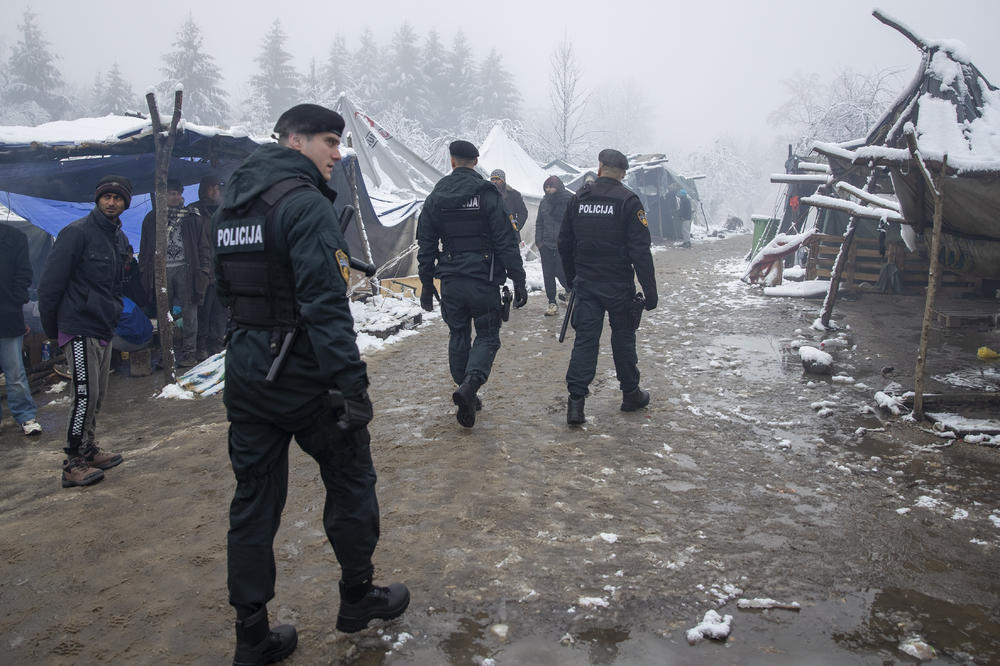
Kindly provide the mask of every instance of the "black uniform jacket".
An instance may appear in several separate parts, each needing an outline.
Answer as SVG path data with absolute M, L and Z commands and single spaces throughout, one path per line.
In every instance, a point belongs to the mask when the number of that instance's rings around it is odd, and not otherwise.
M 240 209 L 251 203 L 278 181 L 297 176 L 307 178 L 317 189 L 301 189 L 291 193 L 278 203 L 272 218 L 286 242 L 289 261 L 294 275 L 294 294 L 299 313 L 298 333 L 281 373 L 272 384 L 264 381 L 274 357 L 271 331 L 237 328 L 232 334 L 227 351 L 225 401 L 230 421 L 255 422 L 279 422 L 292 429 L 306 425 L 314 419 L 320 408 L 320 398 L 329 388 L 336 388 L 349 397 L 360 395 L 368 386 L 366 365 L 360 357 L 341 264 L 336 255 L 338 249 L 347 254 L 347 245 L 340 232 L 332 202 L 336 194 L 328 188 L 312 161 L 297 151 L 277 144 L 269 144 L 261 147 L 235 171 L 227 184 L 222 209 Z M 216 279 L 220 300 L 230 302 L 223 281 Z M 220 257 L 216 254 L 216 278 L 220 277 Z
M 559 237 L 558 246 L 568 283 L 578 276 L 585 280 L 605 282 L 632 282 L 635 275 L 648 298 L 657 294 L 654 266 L 650 249 L 651 241 L 642 203 L 637 195 L 618 181 L 607 177 L 601 177 L 592 183 L 580 189 L 568 204 Z M 580 215 L 592 201 L 615 201 L 620 207 L 615 217 L 609 219 L 608 234 L 602 235 L 599 253 L 605 256 L 618 255 L 623 259 L 618 266 L 606 261 L 594 262 L 581 255 L 575 226 Z
M 503 284 L 509 276 L 515 283 L 526 280 L 515 230 L 505 212 L 500 194 L 494 186 L 473 169 L 459 167 L 438 182 L 424 203 L 418 222 L 416 234 L 418 243 L 418 271 L 421 281 L 426 284 L 433 278 L 463 277 L 479 279 L 498 285 Z M 489 226 L 492 250 L 482 251 L 447 252 L 438 247 L 442 238 L 441 225 L 441 209 L 460 208 L 478 194 Z M 493 269 L 493 277 L 490 281 L 491 264 Z

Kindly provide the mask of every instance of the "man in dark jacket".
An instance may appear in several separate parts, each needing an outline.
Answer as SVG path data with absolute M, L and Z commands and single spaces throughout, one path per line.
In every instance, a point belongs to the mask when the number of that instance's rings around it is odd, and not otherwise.
M 548 305 L 545 316 L 554 316 L 558 314 L 558 308 L 556 302 L 556 278 L 565 290 L 569 288 L 558 251 L 558 237 L 568 204 L 572 196 L 560 179 L 554 175 L 548 177 L 543 184 L 544 196 L 539 206 L 535 229 L 535 244 L 540 254 L 545 292 L 548 300 Z
M 214 271 L 210 271 L 208 284 L 202 303 L 198 309 L 197 349 L 196 357 L 200 361 L 222 350 L 228 313 L 219 300 L 215 284 Z M 211 241 L 212 225 L 212 217 L 220 205 L 222 198 L 222 184 L 218 176 L 210 175 L 202 178 L 198 189 L 199 200 L 187 207 L 195 215 L 206 238 L 205 243 L 214 257 L 213 245 Z
M 29 289 L 33 275 L 29 255 L 27 238 L 24 233 L 7 224 L 0 224 L 0 370 L 5 376 L 8 407 L 25 435 L 39 435 L 43 430 L 35 418 L 37 409 L 31 395 L 30 387 L 23 361 L 23 339 L 27 331 L 21 306 L 29 301 Z M 0 407 L 0 421 L 2 421 L 2 407 Z
M 167 209 L 167 246 L 165 253 L 168 297 L 171 303 L 181 307 L 183 341 L 182 350 L 177 362 L 177 367 L 189 367 L 197 364 L 198 308 L 203 301 L 210 280 L 211 264 L 211 249 L 198 217 L 184 206 L 183 185 L 179 179 L 169 179 L 167 187 L 166 201 Z M 147 214 L 142 223 L 139 258 L 140 274 L 154 304 L 155 297 L 156 209 Z
M 73 384 L 72 399 L 62 475 L 62 487 L 90 485 L 104 479 L 104 471 L 122 463 L 122 456 L 100 449 L 95 438 L 96 419 L 107 391 L 112 348 L 110 343 L 121 312 L 124 268 L 129 257 L 129 244 L 121 228 L 120 214 L 130 206 L 132 187 L 126 177 L 109 175 L 98 181 L 95 197 L 96 206 L 89 215 L 69 224 L 60 231 L 46 261 L 38 288 L 40 317 L 45 334 L 51 339 L 57 340 L 67 359 Z
M 476 392 L 488 379 L 500 342 L 502 307 L 499 287 L 510 277 L 514 284 L 514 306 L 520 308 L 527 302 L 526 278 L 518 246 L 518 240 L 497 189 L 474 170 L 479 154 L 475 146 L 466 140 L 451 142 L 449 148 L 453 172 L 439 181 L 425 201 L 417 224 L 418 272 L 422 284 L 421 305 L 427 311 L 433 310 L 434 277 L 441 280 L 440 298 L 442 315 L 450 330 L 449 353 L 450 373 L 458 387 L 452 397 L 458 407 L 457 420 L 463 427 L 474 427 L 476 412 L 482 406 Z M 473 323 L 476 331 L 475 342 L 470 341 Z
M 570 201 L 560 233 L 558 245 L 567 279 L 573 287 L 575 301 L 572 324 L 575 330 L 575 341 L 566 377 L 568 389 L 567 424 L 574 425 L 585 423 L 584 402 L 595 373 L 605 312 L 611 327 L 612 354 L 623 398 L 621 411 L 632 411 L 645 407 L 649 401 L 649 393 L 639 387 L 635 334 L 641 310 L 636 311 L 636 276 L 645 294 L 644 309 L 655 309 L 658 300 L 650 237 L 643 206 L 637 195 L 621 184 L 629 164 L 625 155 L 613 148 L 600 151 L 598 177 L 592 184 L 584 186 Z
M 213 222 L 216 279 L 220 298 L 231 310 L 234 329 L 228 342 L 224 399 L 230 424 L 228 448 L 237 486 L 231 503 L 228 539 L 228 598 L 236 613 L 236 664 L 263 664 L 281 660 L 295 649 L 298 637 L 293 626 L 269 627 L 266 604 L 274 595 L 273 542 L 287 494 L 289 444 L 293 435 L 300 447 L 317 461 L 326 491 L 323 524 L 342 571 L 337 629 L 347 632 L 361 631 L 372 618 L 392 619 L 405 612 L 410 596 L 405 585 L 373 586 L 372 556 L 379 537 L 379 513 L 368 427 L 372 414 L 366 365 L 359 355 L 347 293 L 349 259 L 332 204 L 336 194 L 327 186 L 334 164 L 341 159 L 339 148 L 344 119 L 318 104 L 301 104 L 281 114 L 274 129 L 279 142 L 262 146 L 233 173 L 226 187 L 222 207 Z
M 501 195 L 505 209 L 510 216 L 510 219 L 516 228 L 518 235 L 518 239 L 520 242 L 520 231 L 527 222 L 528 212 L 521 193 L 507 184 L 505 172 L 500 169 L 495 169 L 491 172 L 490 180 L 497 189 Z

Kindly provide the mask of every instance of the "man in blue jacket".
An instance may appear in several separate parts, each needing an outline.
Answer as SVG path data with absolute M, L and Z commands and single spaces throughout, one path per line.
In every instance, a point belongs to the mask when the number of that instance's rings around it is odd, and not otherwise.
M 124 268 L 129 258 L 129 244 L 121 228 L 120 214 L 131 205 L 132 183 L 123 176 L 108 175 L 98 181 L 94 209 L 85 217 L 71 223 L 60 231 L 45 263 L 38 289 L 40 318 L 46 335 L 59 343 L 67 359 L 73 384 L 72 399 L 62 475 L 62 487 L 86 486 L 104 479 L 104 471 L 122 463 L 122 455 L 100 449 L 95 438 L 96 419 L 107 391 L 112 348 L 111 342 L 122 308 Z

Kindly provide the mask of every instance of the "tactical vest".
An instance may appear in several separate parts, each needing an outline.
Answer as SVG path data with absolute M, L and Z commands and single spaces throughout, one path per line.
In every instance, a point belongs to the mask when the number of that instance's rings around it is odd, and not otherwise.
M 491 252 L 493 248 L 491 228 L 488 221 L 483 193 L 478 192 L 458 208 L 438 208 L 440 224 L 439 229 L 444 252 Z
M 230 307 L 233 321 L 237 326 L 253 329 L 290 329 L 295 327 L 298 316 L 294 276 L 285 241 L 274 220 L 278 205 L 290 193 L 316 187 L 302 178 L 294 177 L 277 182 L 262 194 L 246 210 L 234 211 L 225 208 L 217 214 L 213 224 L 215 252 L 221 267 L 220 285 L 228 296 L 226 304 Z
M 593 193 L 582 198 L 578 197 L 571 202 L 575 240 L 574 256 L 578 274 L 587 279 L 625 281 L 632 279 L 632 271 L 627 252 L 626 221 L 624 217 L 624 200 L 607 194 Z

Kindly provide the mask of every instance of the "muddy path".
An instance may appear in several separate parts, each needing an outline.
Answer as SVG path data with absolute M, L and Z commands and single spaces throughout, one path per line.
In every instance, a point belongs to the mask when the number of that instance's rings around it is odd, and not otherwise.
M 334 631 L 339 571 L 321 528 L 322 486 L 312 460 L 292 447 L 290 492 L 275 548 L 278 570 L 277 597 L 270 605 L 272 620 L 295 622 L 301 645 L 287 663 L 424 664 L 880 663 L 911 660 L 898 646 L 913 635 L 937 649 L 937 663 L 1000 662 L 1000 584 L 996 579 L 1000 536 L 1000 462 L 995 450 L 945 440 L 918 425 L 865 412 L 874 392 L 892 381 L 911 387 L 921 299 L 865 295 L 836 308 L 844 330 L 824 336 L 808 328 L 818 314 L 819 302 L 763 297 L 736 282 L 747 236 L 656 253 L 661 307 L 645 315 L 638 339 L 642 383 L 654 396 L 649 410 L 623 414 L 606 336 L 583 428 L 565 426 L 565 372 L 571 345 L 555 341 L 561 318 L 543 316 L 545 298 L 536 292 L 505 327 L 494 373 L 481 392 L 484 408 L 471 431 L 456 424 L 446 361 L 447 329 L 438 317 L 368 359 L 376 414 L 372 429 L 383 533 L 375 558 L 378 580 L 403 580 L 412 591 L 412 607 L 400 620 L 350 636 Z M 0 437 L 7 464 L 0 487 L 0 630 L 8 663 L 229 663 L 234 642 L 225 589 L 225 531 L 233 482 L 226 454 L 226 421 L 219 396 L 193 401 L 153 400 L 157 378 L 115 378 L 99 432 L 104 446 L 123 452 L 127 460 L 93 488 L 66 491 L 59 487 L 60 437 L 67 409 L 59 394 L 42 395 L 43 437 L 30 441 L 6 427 Z M 930 375 L 946 373 L 996 334 L 935 332 Z M 729 642 L 688 645 L 684 635 L 710 608 L 734 616 Z M 795 346 L 826 339 L 841 380 L 804 376 Z M 768 598 L 801 604 L 801 610 L 741 611 L 737 598 Z

